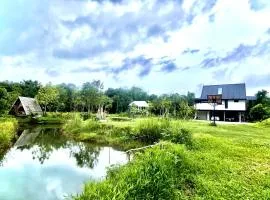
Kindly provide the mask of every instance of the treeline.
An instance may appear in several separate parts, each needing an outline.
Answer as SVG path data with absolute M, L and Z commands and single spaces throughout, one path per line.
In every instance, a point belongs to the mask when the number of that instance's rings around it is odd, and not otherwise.
M 84 83 L 81 88 L 73 84 L 65 84 L 53 85 L 51 84 L 43 85 L 37 81 L 28 80 L 17 83 L 8 81 L 0 82 L 0 114 L 6 114 L 18 96 L 22 96 L 36 98 L 44 111 L 59 112 L 69 112 L 73 111 L 86 112 L 97 112 L 98 108 L 104 110 L 110 113 L 121 113 L 129 111 L 129 104 L 133 101 L 147 101 L 150 106 L 147 112 L 157 115 L 161 115 L 166 116 L 171 115 L 186 118 L 193 115 L 194 111 L 193 108 L 195 97 L 194 93 L 187 92 L 189 93 L 186 95 L 172 94 L 165 94 L 161 95 L 149 94 L 142 89 L 137 87 L 127 88 L 110 88 L 105 91 L 103 83 L 99 80 Z

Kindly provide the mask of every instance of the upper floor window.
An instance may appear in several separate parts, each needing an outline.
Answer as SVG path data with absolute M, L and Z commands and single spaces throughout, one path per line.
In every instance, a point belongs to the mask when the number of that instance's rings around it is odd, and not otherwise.
M 218 88 L 218 95 L 221 95 L 222 93 L 222 88 Z
M 234 100 L 234 102 L 239 102 L 239 100 Z

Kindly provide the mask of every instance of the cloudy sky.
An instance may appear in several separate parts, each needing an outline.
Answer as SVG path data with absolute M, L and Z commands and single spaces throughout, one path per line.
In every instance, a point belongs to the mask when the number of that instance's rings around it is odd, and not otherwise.
M 246 82 L 249 94 L 253 94 L 257 90 L 264 88 L 270 90 L 270 0 L 264 0 L 103 0 L 1 0 L 0 7 L 0 81 L 6 80 L 17 81 L 28 79 L 38 80 L 43 83 L 74 83 L 78 85 L 94 79 L 101 79 L 107 87 L 139 86 L 150 92 L 157 93 L 168 93 L 177 92 L 182 94 L 190 91 L 198 93 L 202 85 Z

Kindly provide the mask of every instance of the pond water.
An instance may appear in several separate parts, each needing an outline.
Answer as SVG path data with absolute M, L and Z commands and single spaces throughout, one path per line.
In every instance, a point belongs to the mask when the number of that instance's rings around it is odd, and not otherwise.
M 41 126 L 35 128 L 22 130 L 18 134 L 19 137 L 14 145 L 2 158 L 0 162 L 0 200 L 51 200 L 64 199 L 72 194 L 78 193 L 82 191 L 84 182 L 91 180 L 99 180 L 104 179 L 106 175 L 107 167 L 116 164 L 122 164 L 126 163 L 128 159 L 125 153 L 114 149 L 110 147 L 103 147 L 92 144 L 71 141 L 65 138 L 61 133 L 59 127 L 50 128 Z

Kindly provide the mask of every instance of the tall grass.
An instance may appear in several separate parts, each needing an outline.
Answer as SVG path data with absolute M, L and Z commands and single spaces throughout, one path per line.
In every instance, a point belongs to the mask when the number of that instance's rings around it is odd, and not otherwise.
M 1 153 L 7 149 L 10 145 L 12 140 L 15 136 L 17 128 L 18 125 L 16 120 L 11 118 L 7 119 L 1 119 L 0 122 L 0 153 Z
M 92 119 L 88 119 L 84 121 L 78 113 L 74 113 L 74 114 L 71 118 L 71 119 L 66 122 L 63 128 L 66 132 L 73 133 L 78 133 L 88 131 L 94 131 L 98 130 L 102 128 L 102 125 L 97 121 Z
M 166 132 L 170 125 L 170 122 L 166 119 L 149 118 L 137 122 L 134 128 L 134 134 L 135 138 L 140 140 L 144 142 L 147 142 L 152 143 L 160 140 L 165 132 Z
M 108 173 L 106 180 L 102 182 L 90 183 L 86 184 L 84 191 L 81 195 L 73 198 L 77 200 L 86 200 L 90 199 L 101 200 L 108 200 L 115 199 L 119 200 L 138 199 L 148 200 L 149 199 L 179 199 L 189 193 L 192 193 L 194 168 L 191 164 L 189 160 L 186 159 L 185 153 L 183 147 L 179 146 L 174 146 L 169 144 L 164 147 L 165 149 L 156 148 L 148 150 L 143 154 L 137 154 L 135 159 L 131 162 L 124 166 L 112 168 Z

